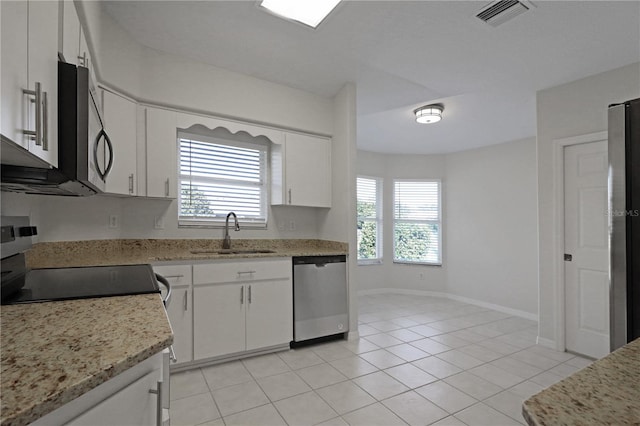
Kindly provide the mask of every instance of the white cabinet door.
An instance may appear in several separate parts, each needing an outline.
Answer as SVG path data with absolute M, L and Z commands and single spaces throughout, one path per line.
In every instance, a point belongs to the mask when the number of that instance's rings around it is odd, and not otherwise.
M 176 112 L 153 108 L 146 108 L 146 163 L 147 197 L 176 198 L 178 186 L 177 178 L 178 174 L 177 153 L 177 139 Z
M 27 39 L 28 11 L 27 2 L 21 1 L 1 1 L 0 6 L 0 19 L 1 23 L 0 30 L 0 43 L 1 69 L 0 73 L 1 81 L 1 126 L 0 133 L 12 141 L 26 149 L 30 148 L 28 139 L 23 133 L 23 129 L 27 128 L 28 123 L 27 116 L 27 108 L 30 104 L 30 97 L 23 95 L 23 89 L 28 89 L 27 72 Z
M 106 182 L 105 192 L 114 194 L 127 195 L 136 195 L 136 169 L 137 165 L 136 158 L 137 121 L 136 114 L 136 104 L 125 98 L 102 89 L 103 103 L 103 122 L 107 133 L 112 143 L 114 151 L 113 167 Z
M 194 286 L 193 292 L 194 308 L 194 359 L 197 360 L 245 351 L 245 314 L 246 290 L 244 284 L 216 284 L 210 285 Z
M 79 50 L 78 59 L 78 65 L 85 67 L 89 70 L 90 78 L 90 82 L 96 82 L 97 80 L 95 72 L 95 67 L 94 60 L 89 49 L 87 41 L 87 37 L 85 29 L 81 25 L 80 30 Z
M 57 70 L 58 64 L 58 18 L 59 10 L 58 3 L 54 1 L 28 1 L 28 89 L 33 89 L 37 81 L 41 84 L 42 92 L 42 137 L 40 142 L 32 138 L 29 143 L 29 151 L 56 167 L 58 163 L 58 153 L 57 149 L 58 101 L 57 93 L 58 87 L 58 74 Z M 29 129 L 35 128 L 35 104 L 30 107 L 29 122 Z
M 173 346 L 178 364 L 191 361 L 193 360 L 193 346 L 192 341 L 193 331 L 192 288 L 189 286 L 177 286 L 172 289 L 172 294 L 170 302 L 167 307 L 167 312 L 174 335 L 174 341 Z
M 80 24 L 76 9 L 73 0 L 61 0 L 63 7 L 63 18 L 62 41 L 62 54 L 66 62 L 71 64 L 78 65 L 78 61 L 80 45 Z
M 159 370 L 154 370 L 126 387 L 71 421 L 66 425 L 77 426 L 84 426 L 88 425 L 95 426 L 129 425 L 133 426 L 144 425 L 156 425 L 157 401 L 157 395 L 148 391 L 157 389 L 157 383 L 161 378 L 163 373 Z
M 246 321 L 246 350 L 250 350 L 289 343 L 293 338 L 293 317 L 292 294 L 292 282 L 290 278 L 285 280 L 268 281 L 246 284 L 247 290 Z
M 174 341 L 173 346 L 177 360 L 177 364 L 189 362 L 193 360 L 193 334 L 192 279 L 192 265 L 153 265 L 154 272 L 163 276 L 170 283 L 172 290 L 172 294 L 166 308 L 174 335 Z
M 272 204 L 317 207 L 331 207 L 331 139 L 291 133 L 286 133 L 284 146 L 275 146 L 273 152 L 272 173 Z

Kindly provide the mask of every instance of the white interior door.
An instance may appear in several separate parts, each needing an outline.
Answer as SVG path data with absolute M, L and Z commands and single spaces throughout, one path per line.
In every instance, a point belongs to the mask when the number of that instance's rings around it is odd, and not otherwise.
M 609 297 L 608 262 L 607 201 L 607 180 L 608 166 L 606 141 L 595 142 L 568 146 L 564 149 L 565 237 L 565 253 L 571 256 L 571 260 L 565 258 L 565 308 L 566 348 L 571 351 L 592 357 L 599 358 L 609 353 Z

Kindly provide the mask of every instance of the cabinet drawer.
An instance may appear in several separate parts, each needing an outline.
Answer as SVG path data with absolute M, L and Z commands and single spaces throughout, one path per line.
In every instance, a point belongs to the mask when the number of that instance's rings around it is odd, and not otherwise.
M 167 279 L 172 286 L 188 285 L 192 283 L 192 269 L 191 265 L 154 265 L 153 270 L 154 272 L 163 276 Z
M 285 259 L 269 260 L 248 259 L 246 260 L 222 261 L 208 264 L 198 264 L 193 266 L 193 274 L 194 284 L 226 283 L 235 282 L 247 282 L 257 280 L 286 279 L 292 277 L 292 266 L 290 257 Z

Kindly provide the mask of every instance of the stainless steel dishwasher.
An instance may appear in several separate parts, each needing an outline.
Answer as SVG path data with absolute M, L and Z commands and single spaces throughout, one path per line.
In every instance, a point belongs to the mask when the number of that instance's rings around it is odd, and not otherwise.
M 300 342 L 344 333 L 348 331 L 348 307 L 346 261 L 346 255 L 336 255 L 334 256 L 307 256 L 293 257 L 294 314 L 294 342 Z

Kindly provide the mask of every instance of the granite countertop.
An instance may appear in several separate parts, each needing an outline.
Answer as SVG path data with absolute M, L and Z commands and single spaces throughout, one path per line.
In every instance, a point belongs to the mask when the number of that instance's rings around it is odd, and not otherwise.
M 232 250 L 272 250 L 272 253 L 217 254 L 217 251 L 222 249 L 222 240 L 188 239 L 122 239 L 120 240 L 99 240 L 37 243 L 27 254 L 27 265 L 32 268 L 45 268 L 110 265 L 144 264 L 168 261 L 191 261 L 279 257 L 326 255 L 347 255 L 349 244 L 331 241 L 306 239 L 260 240 L 232 240 Z
M 526 400 L 523 405 L 523 415 L 529 425 L 640 425 L 640 338 L 628 344 Z
M 173 335 L 159 294 L 112 297 L 2 306 L 0 314 L 1 362 L 1 391 L 0 425 L 25 425 L 60 407 L 164 349 L 173 342 Z

